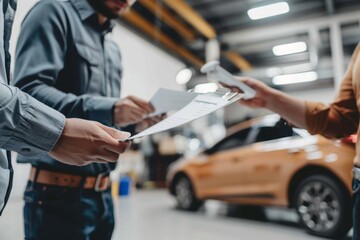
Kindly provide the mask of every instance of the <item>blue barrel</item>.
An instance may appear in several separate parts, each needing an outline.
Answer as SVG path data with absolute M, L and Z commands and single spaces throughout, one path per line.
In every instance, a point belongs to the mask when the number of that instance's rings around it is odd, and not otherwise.
M 131 186 L 131 178 L 127 176 L 124 176 L 120 178 L 119 191 L 119 195 L 121 196 L 125 196 L 129 195 Z

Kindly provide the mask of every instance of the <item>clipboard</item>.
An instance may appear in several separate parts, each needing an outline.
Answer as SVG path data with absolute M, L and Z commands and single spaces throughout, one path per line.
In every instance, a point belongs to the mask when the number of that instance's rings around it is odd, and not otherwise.
M 210 96 L 216 96 L 218 97 L 225 98 L 229 101 L 230 101 L 235 97 L 241 95 L 243 96 L 244 94 L 239 92 L 233 91 L 230 90 L 232 89 L 221 87 L 219 87 L 216 91 L 212 92 L 202 93 L 197 93 L 200 94 L 206 94 Z M 191 89 L 187 92 L 194 92 L 194 89 Z
M 228 72 L 228 71 L 221 67 L 218 61 L 211 61 L 202 66 L 201 70 L 199 70 L 203 73 L 207 75 L 208 80 L 217 82 L 218 83 L 223 83 L 229 86 L 233 86 L 238 88 L 242 91 L 244 95 L 243 98 L 246 99 L 250 99 L 256 96 L 256 91 L 247 85 L 236 79 L 235 79 L 233 75 Z
M 185 106 L 193 100 L 197 95 L 202 94 L 209 94 L 209 95 L 222 97 L 230 99 L 238 94 L 238 92 L 232 92 L 227 88 L 218 88 L 216 92 L 200 93 L 196 93 L 194 89 L 191 89 L 186 92 L 173 90 L 171 89 L 159 88 L 150 101 L 150 103 L 154 106 L 155 110 L 154 112 L 148 115 L 148 117 L 153 117 L 165 113 L 177 110 L 179 110 Z

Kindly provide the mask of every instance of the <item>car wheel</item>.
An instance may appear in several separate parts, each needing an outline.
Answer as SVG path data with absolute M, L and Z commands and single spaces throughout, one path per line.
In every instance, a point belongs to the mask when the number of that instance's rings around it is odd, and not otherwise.
M 189 211 L 197 211 L 200 207 L 202 205 L 202 201 L 199 201 L 196 197 L 191 183 L 188 177 L 184 176 L 180 176 L 176 182 L 175 185 L 175 194 L 178 206 L 181 209 Z
M 301 181 L 295 193 L 294 199 L 295 201 L 295 206 L 300 218 L 302 224 L 311 234 L 323 237 L 334 238 L 338 238 L 346 235 L 352 224 L 351 205 L 352 207 L 351 197 L 343 185 L 339 183 L 329 176 L 323 175 L 317 175 L 315 176 L 310 176 Z

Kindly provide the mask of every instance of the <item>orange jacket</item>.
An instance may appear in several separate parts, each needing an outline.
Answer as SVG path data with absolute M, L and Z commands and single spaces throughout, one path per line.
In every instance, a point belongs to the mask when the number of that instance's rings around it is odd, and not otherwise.
M 338 93 L 333 103 L 327 105 L 317 102 L 306 102 L 306 125 L 310 133 L 315 134 L 321 134 L 327 137 L 334 138 L 338 138 L 347 136 L 356 132 L 359 136 L 360 131 L 358 127 L 359 123 L 360 101 L 360 45 L 359 43 L 353 54 L 352 59 L 343 79 Z M 358 140 L 356 147 L 356 153 L 355 163 L 360 166 L 360 157 L 358 157 L 360 153 L 360 144 Z

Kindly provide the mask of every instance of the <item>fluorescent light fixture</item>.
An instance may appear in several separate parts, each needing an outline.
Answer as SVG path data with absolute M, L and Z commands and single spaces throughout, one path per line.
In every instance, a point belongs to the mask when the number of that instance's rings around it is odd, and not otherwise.
M 191 70 L 187 68 L 181 70 L 177 73 L 176 78 L 176 83 L 180 85 L 183 85 L 187 83 L 191 79 L 192 75 L 193 74 Z
M 289 6 L 287 2 L 280 2 L 278 3 L 272 4 L 259 7 L 255 8 L 253 8 L 247 11 L 248 15 L 252 20 L 256 20 L 260 19 L 274 16 L 282 14 L 289 12 Z
M 195 86 L 194 91 L 197 93 L 203 93 L 214 92 L 216 91 L 218 87 L 216 83 L 207 83 L 203 84 L 199 84 Z
M 303 52 L 307 50 L 307 46 L 305 42 L 293 42 L 295 43 L 291 43 L 274 46 L 272 49 L 274 55 L 279 56 Z
M 318 75 L 316 72 L 312 71 L 308 72 L 298 73 L 295 74 L 281 75 L 274 77 L 272 81 L 274 85 L 282 85 L 298 83 L 315 81 L 316 80 L 318 79 Z

